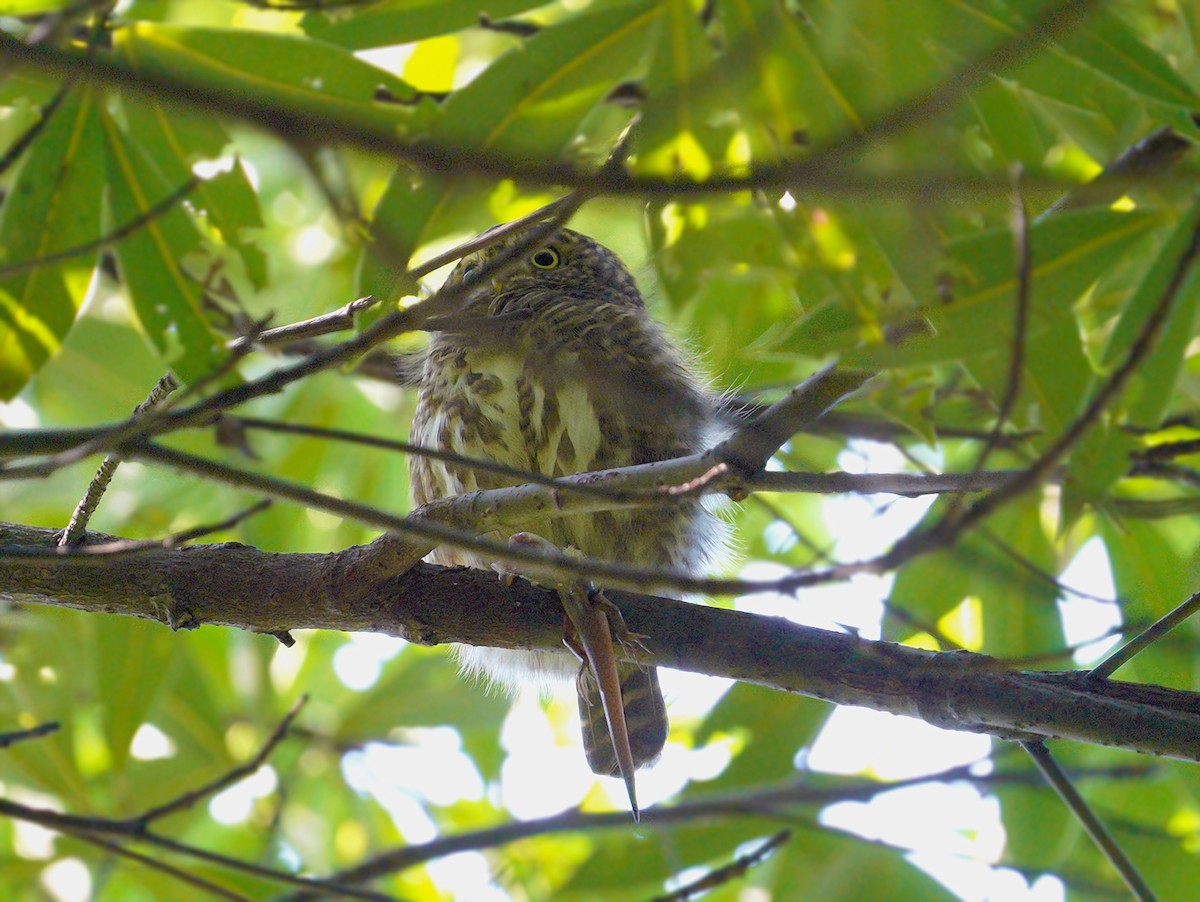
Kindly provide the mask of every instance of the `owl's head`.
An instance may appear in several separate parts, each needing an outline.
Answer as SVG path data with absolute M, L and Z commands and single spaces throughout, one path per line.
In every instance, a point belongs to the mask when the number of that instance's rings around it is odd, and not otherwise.
M 521 311 L 532 312 L 543 302 L 568 300 L 588 303 L 602 302 L 644 309 L 644 301 L 631 274 L 615 253 L 591 238 L 573 230 L 562 229 L 545 243 L 526 252 L 516 266 L 497 278 L 480 280 L 464 306 L 468 310 L 493 316 Z M 483 265 L 506 253 L 523 240 L 518 234 L 461 259 L 447 280 L 447 285 L 472 284 Z

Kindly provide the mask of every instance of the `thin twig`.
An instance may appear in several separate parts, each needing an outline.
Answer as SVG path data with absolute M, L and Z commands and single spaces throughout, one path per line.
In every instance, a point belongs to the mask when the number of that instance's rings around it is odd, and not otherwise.
M 305 320 L 283 326 L 263 330 L 254 336 L 240 336 L 227 342 L 227 347 L 233 349 L 246 344 L 269 346 L 304 340 L 353 328 L 358 314 L 377 304 L 383 299 L 368 295 L 352 301 L 333 311 Z
M 1120 647 L 1089 672 L 1089 676 L 1099 679 L 1108 678 L 1118 669 L 1142 651 L 1180 625 L 1200 609 L 1200 591 L 1179 605 L 1167 614 L 1155 621 L 1152 625 Z
M 750 869 L 763 861 L 792 837 L 791 829 L 784 829 L 765 840 L 757 849 L 736 858 L 730 863 L 712 871 L 670 893 L 655 897 L 650 902 L 686 902 L 697 895 L 720 887 L 744 876 Z
M 71 546 L 59 545 L 54 547 L 32 546 L 7 546 L 0 549 L 0 558 L 17 558 L 30 561 L 44 561 L 66 566 L 82 565 L 105 566 L 113 557 L 130 557 L 179 547 L 198 538 L 231 529 L 250 517 L 267 509 L 272 503 L 270 499 L 263 499 L 223 520 L 181 531 L 159 540 L 122 540 L 91 545 L 83 544 Z
M 59 543 L 63 548 L 77 545 L 82 541 L 87 524 L 94 513 L 121 461 L 120 455 L 109 454 L 102 463 L 93 477 L 83 497 L 77 505 L 63 534 Z M 136 407 L 133 414 L 134 421 L 156 406 L 180 385 L 171 372 L 162 377 L 143 402 Z
M 1054 789 L 1099 849 L 1117 871 L 1136 899 L 1146 902 L 1152 902 L 1156 897 L 1147 883 L 1092 809 L 1079 793 L 1067 775 L 1053 758 L 1044 742 L 1027 740 L 1020 743 L 1047 781 Z
M 92 240 L 68 248 L 25 260 L 19 260 L 0 265 L 0 278 L 67 260 L 113 244 L 138 231 L 156 219 L 168 213 L 204 181 L 197 176 L 191 176 L 178 188 L 150 207 L 127 222 Z
M 61 726 L 58 722 L 48 722 L 29 729 L 4 733 L 0 733 L 0 748 L 7 748 L 20 742 L 43 737 L 57 732 Z
M 154 821 L 187 808 L 252 774 L 262 766 L 278 744 L 286 737 L 289 726 L 308 700 L 308 695 L 302 695 L 282 719 L 254 757 L 240 766 L 234 768 L 207 784 L 187 792 L 173 800 L 150 809 L 123 822 L 136 833 L 142 833 Z
M 251 898 L 227 889 L 213 882 L 154 857 L 135 851 L 120 843 L 108 840 L 85 831 L 75 830 L 63 830 L 65 834 L 83 842 L 167 875 L 191 887 L 202 890 L 216 897 L 241 902 L 252 902 Z

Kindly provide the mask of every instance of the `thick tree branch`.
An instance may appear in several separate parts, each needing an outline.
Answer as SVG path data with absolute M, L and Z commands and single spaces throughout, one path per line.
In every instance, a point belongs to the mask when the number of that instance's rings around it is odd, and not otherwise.
M 610 592 L 631 631 L 648 636 L 646 662 L 741 680 L 834 702 L 918 717 L 936 725 L 1020 740 L 1063 738 L 1200 762 L 1200 694 L 1092 678 L 1085 673 L 1012 671 L 995 658 L 963 652 L 937 653 L 799 626 L 788 621 L 632 593 Z M 236 543 L 148 553 L 111 568 L 67 568 L 0 558 L 0 599 L 138 616 L 182 628 L 219 623 L 265 633 L 304 628 L 383 632 L 424 644 L 451 642 L 513 648 L 561 649 L 562 611 L 556 595 L 520 580 L 505 589 L 491 572 L 418 563 L 405 573 L 382 580 L 368 579 L 359 567 L 366 548 L 351 548 L 335 554 L 272 554 Z M 53 545 L 55 531 L 0 523 L 0 545 Z

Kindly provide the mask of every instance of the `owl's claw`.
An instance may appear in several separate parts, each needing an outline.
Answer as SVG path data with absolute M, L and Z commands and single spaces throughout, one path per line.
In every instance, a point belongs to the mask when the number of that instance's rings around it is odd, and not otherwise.
M 591 596 L 591 602 L 602 609 L 607 618 L 613 640 L 624 648 L 649 654 L 649 650 L 642 640 L 649 638 L 647 634 L 636 633 L 629 630 L 618 606 L 607 597 L 602 589 L 593 589 Z
M 577 678 L 577 689 L 584 695 L 578 681 L 589 675 L 596 681 L 620 772 L 626 788 L 635 822 L 639 819 L 635 782 L 635 766 L 625 716 L 613 639 L 623 644 L 635 643 L 640 646 L 640 637 L 627 631 L 618 609 L 603 594 L 575 580 L 560 578 L 549 586 L 557 591 L 566 613 L 569 629 L 564 628 L 564 643 L 581 661 L 581 670 Z M 532 533 L 522 532 L 512 536 L 509 541 L 510 547 L 542 551 L 559 551 L 552 543 Z M 516 573 L 511 566 L 501 564 L 493 566 L 510 584 Z

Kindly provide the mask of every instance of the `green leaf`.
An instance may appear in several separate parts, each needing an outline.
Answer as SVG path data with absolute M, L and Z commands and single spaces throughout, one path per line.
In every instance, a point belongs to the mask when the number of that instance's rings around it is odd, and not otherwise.
M 741 844 L 771 836 L 781 828 L 779 822 L 771 817 L 748 815 L 733 819 L 697 820 L 694 824 L 678 827 L 667 827 L 656 841 L 631 843 L 607 833 L 596 836 L 596 849 L 565 887 L 555 893 L 555 899 L 576 900 L 647 898 L 659 894 L 666 879 L 686 868 L 727 864 Z
M 356 292 L 361 295 L 372 295 L 393 301 L 405 294 L 415 294 L 418 287 L 404 278 L 406 268 L 430 222 L 448 200 L 454 183 L 435 176 L 418 176 L 402 165 L 394 173 L 376 207 L 372 219 L 373 242 L 366 247 L 361 255 L 356 282 Z
M 1044 125 L 1031 109 L 1021 87 L 1009 81 L 996 79 L 990 81 L 974 91 L 969 98 L 972 110 L 984 129 L 990 152 L 985 159 L 979 160 L 982 167 L 1005 166 L 1017 163 L 1027 166 L 1031 163 L 1040 163 L 1059 137 Z
M 172 663 L 179 659 L 181 638 L 159 624 L 146 621 L 128 622 L 111 618 L 97 618 L 95 625 L 95 683 L 104 694 L 105 703 L 101 708 L 101 717 L 114 771 L 122 774 L 128 763 L 132 738 L 139 727 L 143 723 L 160 687 L 172 672 Z
M 115 48 L 130 67 L 140 72 L 185 80 L 241 97 L 277 105 L 292 115 L 325 117 L 390 134 L 411 120 L 415 110 L 424 111 L 418 93 L 402 79 L 361 60 L 344 48 L 300 37 L 266 32 L 154 24 L 141 22 L 115 32 Z M 376 99 L 381 93 L 387 95 L 387 103 Z
M 485 5 L 476 0 L 389 0 L 352 11 L 342 10 L 308 12 L 301 20 L 301 27 L 312 37 L 357 50 L 366 48 L 404 44 L 476 26 L 483 11 L 494 20 L 546 5 L 546 0 L 489 0 Z
M 1105 416 L 1092 426 L 1072 450 L 1067 461 L 1067 477 L 1064 481 L 1062 493 L 1063 528 L 1070 526 L 1083 511 L 1086 504 L 1105 504 L 1109 490 L 1123 476 L 1128 474 L 1130 466 L 1130 454 L 1138 445 L 1138 441 L 1110 417 Z
M 873 844 L 835 830 L 798 830 L 789 842 L 767 863 L 772 884 L 779 887 L 804 887 L 807 899 L 875 899 L 948 900 L 958 898 L 905 859 L 901 850 Z
M 725 736 L 731 737 L 742 745 L 742 749 L 723 772 L 711 781 L 690 784 L 683 794 L 685 798 L 695 798 L 784 780 L 796 774 L 795 758 L 802 748 L 812 742 L 831 711 L 828 703 L 771 690 L 745 683 L 736 683 L 711 711 L 697 731 L 695 739 L 698 746 Z
M 1193 111 L 1200 99 L 1184 78 L 1174 69 L 1169 61 L 1133 34 L 1117 14 L 1101 6 L 1089 14 L 1085 26 L 1072 32 L 1062 43 L 1062 54 L 1074 65 L 1088 67 L 1129 90 L 1162 103 Z
M 385 676 L 369 691 L 356 696 L 341 708 L 342 726 L 337 738 L 348 743 L 358 743 L 371 739 L 385 740 L 390 730 L 398 727 L 452 725 L 459 731 L 465 747 L 487 780 L 498 776 L 502 757 L 498 744 L 502 723 L 509 710 L 509 701 L 460 674 L 446 653 L 407 645 L 399 658 L 389 665 Z
M 659 5 L 648 0 L 631 0 L 598 8 L 542 30 L 517 49 L 504 55 L 464 88 L 453 93 L 445 102 L 443 116 L 436 124 L 430 139 L 442 146 L 487 149 L 518 157 L 556 157 L 578 129 L 580 123 L 615 85 L 639 68 L 660 13 Z
M 0 0 L 0 15 L 11 15 L 20 16 L 60 10 L 70 5 L 69 0 Z
M 794 17 L 778 15 L 777 6 L 769 0 L 734 0 L 716 6 L 726 33 L 726 45 L 722 55 L 722 78 L 736 102 L 734 106 L 749 129 L 752 153 L 757 158 L 778 156 L 863 127 L 863 118 L 855 102 L 848 98 L 827 60 L 823 58 L 820 43 L 811 41 Z
M 1159 424 L 1168 408 L 1183 367 L 1186 351 L 1195 334 L 1197 309 L 1200 304 L 1200 280 L 1194 261 L 1187 278 L 1180 286 L 1152 353 L 1138 368 L 1130 388 L 1122 403 L 1129 421 L 1134 425 L 1152 428 Z M 1103 362 L 1106 369 L 1114 368 L 1125 358 L 1154 308 L 1163 297 L 1200 222 L 1200 206 L 1193 205 L 1180 219 L 1160 250 L 1119 319 L 1104 353 Z
M 993 355 L 1006 359 L 1011 352 L 1017 276 L 1010 229 L 990 229 L 948 244 L 947 300 L 939 306 L 926 306 L 920 310 L 937 332 L 933 337 L 914 339 L 897 348 L 887 345 L 872 345 L 846 355 L 846 364 L 867 367 L 924 364 Z M 1060 214 L 1035 223 L 1030 230 L 1031 279 L 1032 299 L 1027 340 L 1038 336 L 1072 313 L 1072 305 L 1112 262 L 1162 220 L 1155 213 L 1124 213 L 1105 210 L 1083 210 Z
M 682 172 L 697 180 L 704 180 L 722 160 L 732 132 L 729 125 L 717 125 L 719 110 L 728 105 L 721 79 L 714 77 L 718 61 L 688 0 L 665 0 L 661 6 L 662 11 L 651 64 L 643 86 L 646 96 L 639 125 L 633 134 L 633 148 L 639 172 L 663 175 Z
M 1112 568 L 1114 581 L 1124 619 L 1140 631 L 1188 598 L 1196 590 L 1196 566 L 1190 558 L 1200 537 L 1191 522 L 1186 530 L 1180 529 L 1178 520 L 1151 522 L 1128 519 L 1118 522 L 1104 517 L 1099 525 Z M 1200 685 L 1200 664 L 1194 651 L 1196 624 L 1190 621 L 1170 636 L 1164 637 L 1124 666 L 1116 676 L 1121 679 L 1192 689 Z
M 1042 524 L 1039 498 L 1027 495 L 1003 507 L 988 520 L 988 534 L 978 530 L 961 538 L 953 547 L 919 557 L 904 566 L 896 576 L 887 604 L 892 607 L 884 621 L 885 638 L 904 640 L 913 636 L 923 624 L 932 627 L 969 597 L 978 600 L 982 613 L 982 640 L 974 650 L 1001 657 L 1018 657 L 1056 651 L 1062 647 L 1061 621 L 1054 603 L 1058 589 L 1044 576 L 1056 572 L 1055 556 Z M 925 522 L 936 522 L 944 513 L 948 502 L 941 501 L 930 508 Z
M 155 101 L 139 102 L 132 100 L 125 104 L 127 132 L 169 184 L 182 185 L 193 176 L 193 166 L 200 161 L 217 158 L 231 139 L 227 131 L 207 116 L 180 109 L 166 107 Z M 189 205 L 207 214 L 208 220 L 228 245 L 236 250 L 254 287 L 261 290 L 267 282 L 266 265 L 263 253 L 245 233 L 264 227 L 256 192 L 250 184 L 240 160 L 235 160 L 232 166 L 201 182 L 188 196 Z
M 117 257 L 136 313 L 157 350 L 186 383 L 212 372 L 222 359 L 222 344 L 209 326 L 202 308 L 202 287 L 185 272 L 183 260 L 199 243 L 199 233 L 178 204 L 166 213 L 153 218 L 117 244 Z M 177 186 L 167 186 L 137 146 L 126 136 L 112 117 L 103 115 L 111 204 L 115 221 L 122 223 L 134 222 Z
M 0 211 L 0 264 L 33 261 L 98 239 L 100 232 L 102 138 L 97 126 L 95 95 L 86 88 L 72 91 L 28 150 Z M 34 267 L 0 279 L 0 399 L 12 398 L 36 371 L 58 350 L 80 307 L 95 258 L 95 251 L 65 261 Z
M 538 33 L 521 47 L 500 58 L 463 89 L 455 92 L 445 103 L 442 117 L 435 125 L 430 140 L 442 146 L 498 150 L 518 156 L 535 155 L 557 156 L 598 102 L 639 63 L 659 10 L 647 0 L 635 0 L 574 17 Z M 478 216 L 487 218 L 487 211 L 479 209 L 477 186 L 453 178 L 430 175 L 414 176 L 403 166 L 392 177 L 374 212 L 374 231 L 383 238 L 374 250 L 369 249 L 360 269 L 359 290 L 391 299 L 414 288 L 395 281 L 423 235 L 433 234 L 459 204 L 467 204 Z

